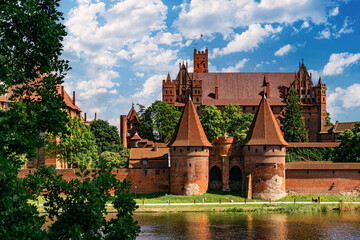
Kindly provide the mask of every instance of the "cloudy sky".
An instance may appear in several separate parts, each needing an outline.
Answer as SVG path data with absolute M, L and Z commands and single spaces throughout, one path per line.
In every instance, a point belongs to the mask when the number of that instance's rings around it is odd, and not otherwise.
M 276 0 L 161 0 L 62 0 L 60 9 L 64 14 L 68 35 L 64 41 L 64 50 L 63 57 L 69 60 L 72 68 L 65 80 L 65 88 L 70 93 L 75 90 L 77 94 L 77 104 L 92 119 L 96 111 L 101 119 L 107 120 L 114 125 L 119 125 L 119 115 L 127 114 L 133 102 L 148 105 L 161 97 L 162 81 L 169 72 L 173 80 L 176 76 L 179 62 L 187 61 L 192 72 L 193 49 L 209 49 L 209 72 L 298 72 L 298 65 L 302 58 L 306 66 L 312 73 L 313 80 L 316 84 L 320 75 L 327 86 L 327 108 L 331 115 L 333 121 L 360 121 L 360 13 L 360 1 L 356 0 Z

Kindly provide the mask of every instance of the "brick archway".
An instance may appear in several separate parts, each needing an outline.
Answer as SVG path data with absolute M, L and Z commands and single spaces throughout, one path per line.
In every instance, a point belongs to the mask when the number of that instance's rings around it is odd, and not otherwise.
M 211 168 L 209 178 L 209 190 L 221 190 L 223 185 L 222 182 L 222 174 L 220 168 L 216 166 L 215 166 Z
M 232 191 L 241 191 L 242 181 L 242 174 L 241 170 L 238 166 L 234 166 L 230 169 L 229 180 L 229 186 Z

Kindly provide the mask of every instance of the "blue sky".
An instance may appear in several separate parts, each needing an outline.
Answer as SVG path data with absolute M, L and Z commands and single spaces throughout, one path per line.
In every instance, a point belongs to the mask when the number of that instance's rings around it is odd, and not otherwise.
M 96 111 L 101 119 L 107 120 L 114 125 L 119 125 L 119 115 L 127 114 L 133 102 L 148 105 L 161 97 L 162 81 L 169 72 L 173 80 L 176 76 L 179 62 L 187 61 L 192 72 L 193 49 L 209 49 L 209 67 L 211 72 L 223 71 L 234 72 L 296 72 L 302 57 L 308 70 L 312 72 L 313 82 L 317 83 L 319 75 L 327 86 L 327 109 L 330 113 L 333 121 L 360 121 L 360 72 L 359 68 L 360 56 L 360 16 L 357 12 L 360 8 L 360 0 L 326 0 L 322 1 L 306 0 L 244 0 L 240 1 L 228 0 L 162 0 L 62 0 L 60 9 L 64 14 L 68 35 L 65 39 L 63 57 L 69 60 L 72 68 L 65 80 L 65 87 L 68 92 L 77 91 L 77 105 L 92 119 Z

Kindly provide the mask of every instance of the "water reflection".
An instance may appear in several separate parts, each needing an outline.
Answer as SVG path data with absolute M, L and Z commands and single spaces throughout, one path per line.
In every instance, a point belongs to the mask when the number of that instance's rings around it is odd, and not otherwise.
M 223 240 L 228 239 L 360 239 L 360 213 L 332 213 L 322 214 L 318 213 L 310 214 L 252 214 L 230 213 L 139 213 L 134 215 L 141 227 L 141 232 L 138 239 L 219 239 Z

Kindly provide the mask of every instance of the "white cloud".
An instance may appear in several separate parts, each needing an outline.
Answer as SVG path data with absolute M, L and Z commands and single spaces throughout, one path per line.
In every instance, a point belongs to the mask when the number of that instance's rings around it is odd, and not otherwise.
M 330 39 L 331 36 L 337 38 L 338 38 L 345 34 L 353 33 L 354 31 L 352 27 L 349 25 L 351 24 L 349 19 L 347 16 L 344 20 L 343 24 L 340 29 L 338 28 L 336 24 L 326 23 L 324 29 L 317 34 L 319 35 L 314 38 L 319 39 Z
M 327 99 L 327 109 L 333 117 L 342 113 L 346 110 L 360 107 L 360 84 L 356 83 L 344 89 L 344 88 L 337 87 L 334 92 L 330 92 Z
M 180 5 L 181 11 L 178 18 L 173 24 L 185 37 L 190 39 L 199 38 L 202 33 L 205 36 L 211 36 L 215 33 L 220 33 L 226 38 L 233 33 L 233 29 L 240 27 L 245 27 L 253 24 L 260 23 L 275 24 L 273 23 L 286 24 L 291 24 L 299 20 L 310 21 L 315 24 L 325 23 L 328 17 L 327 12 L 328 7 L 333 3 L 329 0 L 320 1 L 306 0 L 302 1 L 294 0 L 285 0 L 281 1 L 265 0 L 260 1 L 250 0 L 239 1 L 237 0 L 191 0 L 190 3 L 183 3 Z
M 307 71 L 311 74 L 313 83 L 316 84 L 320 77 L 320 75 L 319 71 L 311 69 L 310 69 Z
M 274 53 L 274 56 L 283 56 L 287 54 L 291 51 L 294 50 L 294 46 L 290 45 L 292 44 L 289 44 L 285 45 L 278 50 Z
M 282 28 L 279 26 L 275 28 L 268 24 L 263 27 L 259 24 L 251 24 L 247 30 L 240 34 L 236 34 L 233 40 L 229 42 L 227 46 L 222 49 L 216 48 L 213 50 L 213 54 L 209 57 L 213 58 L 219 55 L 225 55 L 230 53 L 239 52 L 243 52 L 241 51 L 247 52 L 253 50 L 259 46 L 259 44 L 263 42 L 265 38 L 273 35 L 282 31 Z
M 230 66 L 227 68 L 222 68 L 222 70 L 220 71 L 225 72 L 238 72 L 239 70 L 240 69 L 244 67 L 246 62 L 248 62 L 249 59 L 245 58 L 237 62 L 235 66 Z
M 339 13 L 339 7 L 334 7 L 336 8 L 333 8 L 329 14 L 329 16 L 337 16 Z
M 336 33 L 335 32 L 335 37 L 338 38 L 342 36 L 340 35 L 347 34 L 354 32 L 354 30 L 350 27 L 349 26 L 349 18 L 345 18 L 344 21 L 342 28 Z
M 135 76 L 138 77 L 142 78 L 144 75 L 144 73 L 137 72 L 136 71 Z
M 309 23 L 306 21 L 304 21 L 303 24 L 302 24 L 300 29 L 305 29 L 310 27 Z
M 162 87 L 162 80 L 166 79 L 166 75 L 155 75 L 147 79 L 143 85 L 143 89 L 131 96 L 134 98 L 147 98 L 149 97 L 158 91 L 160 91 Z
M 329 61 L 325 66 L 322 72 L 323 75 L 325 76 L 342 74 L 345 68 L 357 63 L 360 59 L 360 53 L 355 54 L 346 52 L 342 53 L 336 54 L 335 53 L 330 56 Z
M 327 28 L 325 28 L 325 29 L 320 32 L 319 32 L 317 37 L 314 38 L 318 39 L 329 39 L 331 35 L 331 33 L 329 29 Z

